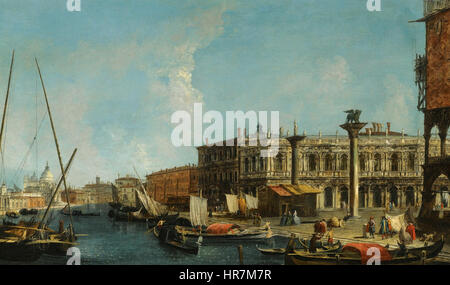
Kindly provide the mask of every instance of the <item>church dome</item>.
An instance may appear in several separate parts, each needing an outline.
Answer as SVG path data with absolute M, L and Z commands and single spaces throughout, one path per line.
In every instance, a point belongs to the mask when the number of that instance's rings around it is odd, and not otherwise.
M 47 162 L 46 168 L 45 169 L 41 175 L 40 180 L 40 182 L 44 182 L 53 183 L 54 181 L 54 177 L 50 170 Z

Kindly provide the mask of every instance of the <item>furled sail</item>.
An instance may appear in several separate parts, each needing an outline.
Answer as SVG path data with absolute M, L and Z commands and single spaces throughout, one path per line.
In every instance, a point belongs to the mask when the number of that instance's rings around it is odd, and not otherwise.
M 231 213 L 236 213 L 238 210 L 239 209 L 238 204 L 237 195 L 227 194 L 225 194 L 226 196 L 228 211 Z
M 247 207 L 247 209 L 251 210 L 252 209 L 257 209 L 258 207 L 258 200 L 257 198 L 247 194 L 245 194 L 245 198 Z
M 203 225 L 207 226 L 207 215 L 208 217 L 207 208 L 207 199 L 205 198 L 194 196 L 190 196 L 190 219 L 193 226 Z
M 150 197 L 144 192 L 142 192 L 136 189 L 136 192 L 141 203 L 147 211 L 150 214 L 154 216 L 160 216 L 168 213 L 167 207 L 154 200 Z

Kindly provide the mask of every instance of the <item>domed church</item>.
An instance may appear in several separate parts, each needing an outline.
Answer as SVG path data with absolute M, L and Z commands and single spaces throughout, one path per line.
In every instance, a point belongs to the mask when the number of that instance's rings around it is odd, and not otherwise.
M 53 175 L 47 162 L 46 166 L 39 179 L 39 181 L 35 173 L 30 177 L 27 175 L 24 176 L 24 192 L 33 193 L 41 193 L 44 198 L 45 196 L 46 203 L 49 203 L 52 193 L 55 189 L 56 185 Z M 56 195 L 53 206 L 54 205 L 62 204 L 61 195 L 63 188 L 60 187 L 58 195 Z

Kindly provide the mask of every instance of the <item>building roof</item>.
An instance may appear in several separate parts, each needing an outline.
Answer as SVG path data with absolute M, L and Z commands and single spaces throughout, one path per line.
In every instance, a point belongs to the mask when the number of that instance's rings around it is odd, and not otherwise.
M 305 194 L 318 194 L 322 192 L 322 191 L 309 185 L 305 184 L 300 184 L 296 185 L 290 184 L 281 184 L 277 186 L 268 186 L 271 190 L 275 192 L 280 196 L 288 197 L 289 196 L 297 196 Z
M 293 195 L 282 187 L 280 186 L 268 186 L 269 190 L 270 189 L 276 193 L 280 196 L 288 197 Z

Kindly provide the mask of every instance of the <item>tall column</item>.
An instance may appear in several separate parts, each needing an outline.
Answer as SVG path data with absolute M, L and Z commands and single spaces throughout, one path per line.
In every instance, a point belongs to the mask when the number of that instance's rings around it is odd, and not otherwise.
M 359 218 L 358 213 L 359 199 L 358 195 L 359 187 L 359 166 L 358 143 L 359 131 L 368 123 L 347 123 L 339 126 L 347 131 L 349 136 L 350 142 L 350 217 L 355 218 Z
M 297 151 L 299 147 L 299 143 L 307 137 L 305 136 L 301 136 L 297 135 L 298 128 L 296 123 L 294 120 L 294 135 L 290 137 L 287 138 L 287 139 L 291 145 L 292 158 L 291 163 L 291 184 L 296 185 L 298 184 L 298 180 L 299 176 L 298 172 L 299 168 L 298 152 Z

